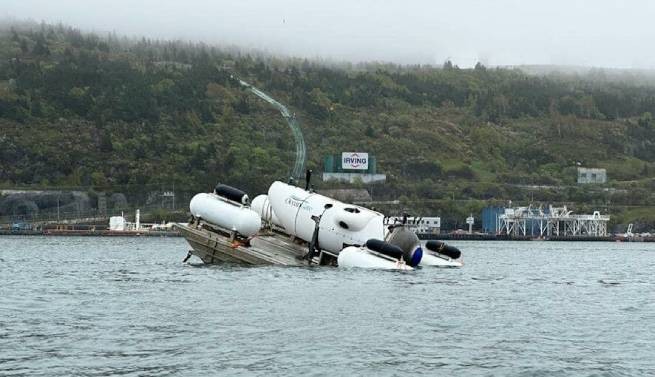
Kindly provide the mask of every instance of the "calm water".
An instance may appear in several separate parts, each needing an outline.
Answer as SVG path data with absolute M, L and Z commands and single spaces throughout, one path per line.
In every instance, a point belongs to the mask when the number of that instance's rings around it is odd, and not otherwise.
M 461 269 L 425 269 L 408 273 L 320 268 L 250 268 L 180 263 L 188 248 L 183 239 L 0 237 L 0 376 L 71 376 L 263 375 L 295 376 L 406 375 L 510 376 L 655 376 L 655 244 L 504 242 L 453 242 L 464 250 L 466 266 Z

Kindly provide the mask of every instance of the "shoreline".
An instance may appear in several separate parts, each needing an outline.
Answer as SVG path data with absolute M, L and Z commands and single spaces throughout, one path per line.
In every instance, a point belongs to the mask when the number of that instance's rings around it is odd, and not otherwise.
M 47 229 L 45 230 L 24 230 L 20 231 L 0 230 L 0 236 L 70 236 L 93 237 L 181 237 L 180 233 L 176 231 L 120 231 L 98 230 L 94 231 L 88 230 L 55 230 Z
M 418 234 L 419 240 L 424 241 L 432 240 L 451 241 L 524 241 L 573 242 L 655 242 L 655 237 L 646 237 L 628 238 L 621 236 L 593 237 L 581 236 L 567 236 L 545 238 L 528 237 L 509 237 L 505 235 L 483 234 L 456 234 L 449 233 L 445 234 Z M 121 231 L 99 230 L 56 230 L 52 229 L 40 230 L 29 230 L 13 231 L 6 229 L 0 230 L 0 236 L 67 236 L 92 237 L 182 237 L 181 233 L 177 231 Z

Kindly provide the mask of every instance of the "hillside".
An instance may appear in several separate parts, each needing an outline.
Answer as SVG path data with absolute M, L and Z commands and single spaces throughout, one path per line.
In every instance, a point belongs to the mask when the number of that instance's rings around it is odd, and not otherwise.
M 388 184 L 374 187 L 374 200 L 401 199 L 403 208 L 419 214 L 439 213 L 456 219 L 489 203 L 509 200 L 566 203 L 574 202 L 577 210 L 596 208 L 616 213 L 618 221 L 652 220 L 645 206 L 652 204 L 655 173 L 655 87 L 636 80 L 605 79 L 597 72 L 573 75 L 534 75 L 516 69 L 488 68 L 460 69 L 449 62 L 442 67 L 402 66 L 375 64 L 359 66 L 335 65 L 230 52 L 201 44 L 127 39 L 111 35 L 102 37 L 59 25 L 12 25 L 0 29 L 0 187 L 70 187 L 138 193 L 165 186 L 186 192 L 206 190 L 218 181 L 242 187 L 253 193 L 263 192 L 273 179 L 285 179 L 292 164 L 293 140 L 280 114 L 241 88 L 230 75 L 246 79 L 289 106 L 298 115 L 307 143 L 310 168 L 321 171 L 323 155 L 349 150 L 367 151 L 377 156 L 379 169 L 388 175 Z M 607 168 L 610 182 L 606 188 L 575 186 L 577 165 Z M 320 187 L 334 186 L 315 182 Z

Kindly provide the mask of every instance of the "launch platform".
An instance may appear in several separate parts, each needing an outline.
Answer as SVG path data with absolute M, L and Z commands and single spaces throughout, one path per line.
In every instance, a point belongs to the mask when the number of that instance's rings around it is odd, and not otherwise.
M 307 244 L 303 242 L 299 243 L 288 236 L 272 231 L 261 233 L 254 237 L 247 239 L 239 239 L 221 229 L 217 228 L 211 224 L 201 220 L 197 220 L 187 224 L 175 224 L 175 228 L 184 236 L 192 248 L 188 254 L 198 256 L 204 263 L 212 264 L 225 262 L 252 265 L 272 265 L 295 266 L 307 266 L 311 264 L 304 257 L 308 251 Z M 320 265 L 329 265 L 336 264 L 336 256 L 322 250 L 318 255 L 313 258 L 312 263 Z

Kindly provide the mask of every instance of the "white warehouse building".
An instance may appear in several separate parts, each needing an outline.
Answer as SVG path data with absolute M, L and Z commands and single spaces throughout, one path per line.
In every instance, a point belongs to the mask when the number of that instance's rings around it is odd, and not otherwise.
M 578 167 L 578 175 L 577 184 L 603 184 L 607 182 L 607 176 L 606 169 L 596 168 L 588 168 Z
M 408 227 L 413 231 L 417 233 L 426 234 L 440 234 L 440 229 L 441 221 L 440 217 L 407 217 L 407 223 Z M 389 225 L 402 222 L 402 217 L 389 217 L 387 223 Z

